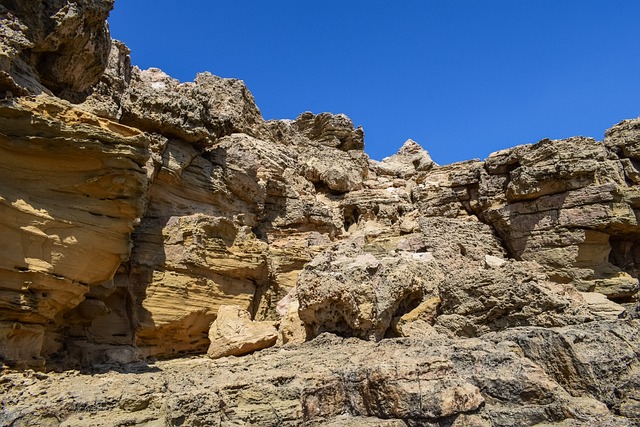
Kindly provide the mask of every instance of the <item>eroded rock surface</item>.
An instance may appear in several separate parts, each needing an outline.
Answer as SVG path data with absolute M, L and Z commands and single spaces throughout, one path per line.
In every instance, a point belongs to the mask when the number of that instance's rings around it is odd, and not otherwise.
M 214 359 L 226 356 L 239 356 L 273 346 L 276 342 L 278 337 L 278 333 L 272 322 L 264 322 L 252 321 L 249 312 L 236 306 L 224 305 L 217 310 L 217 316 L 209 331 L 209 335 L 210 345 L 206 355 Z
M 1 376 L 2 423 L 10 425 L 379 425 L 628 425 L 640 422 L 638 358 L 638 276 L 640 272 L 640 119 L 626 120 L 610 128 L 602 142 L 580 137 L 520 146 L 493 153 L 486 159 L 438 166 L 417 142 L 408 139 L 397 154 L 377 163 L 364 154 L 364 132 L 343 114 L 305 112 L 294 120 L 264 120 L 244 82 L 202 73 L 192 82 L 179 82 L 157 69 L 141 70 L 131 65 L 127 46 L 110 38 L 104 21 L 113 1 L 60 1 L 33 2 L 0 1 L 0 308 L 0 360 L 12 369 L 68 370 L 61 374 L 7 371 Z M 146 365 L 155 359 L 209 353 L 216 357 L 251 352 L 272 345 L 279 346 L 238 358 L 193 358 Z M 88 377 L 71 370 L 121 370 Z
M 67 327 L 72 319 L 64 319 L 64 314 L 82 302 L 93 287 L 111 279 L 121 263 L 130 256 L 130 235 L 143 212 L 147 183 L 145 168 L 149 138 L 139 130 L 122 125 L 78 109 L 66 102 L 46 97 L 20 98 L 0 103 L 0 161 L 2 169 L 0 196 L 2 247 L 0 254 L 1 295 L 2 307 L 0 318 L 2 342 L 0 353 L 5 361 L 21 364 L 42 364 L 42 355 L 58 351 L 63 344 L 56 334 L 59 329 Z M 93 312 L 97 317 L 101 314 L 98 306 Z
M 10 425 L 35 425 L 47 419 L 56 425 L 93 426 L 154 425 L 314 425 L 377 426 L 400 425 L 504 426 L 523 425 L 593 425 L 626 426 L 637 415 L 639 376 L 638 322 L 614 321 L 559 328 L 516 328 L 474 339 L 408 338 L 371 342 L 325 334 L 300 346 L 270 349 L 241 358 L 208 359 L 202 358 L 129 365 L 121 372 L 104 372 L 89 376 L 71 372 L 59 374 L 6 373 L 2 384 L 3 406 L 0 422 Z

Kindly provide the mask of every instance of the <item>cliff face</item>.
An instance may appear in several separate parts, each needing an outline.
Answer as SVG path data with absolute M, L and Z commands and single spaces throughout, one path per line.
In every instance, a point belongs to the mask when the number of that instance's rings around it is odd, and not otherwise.
M 230 422 L 263 425 L 451 425 L 460 426 L 558 424 L 565 425 L 626 425 L 640 422 L 640 350 L 637 298 L 640 263 L 640 119 L 623 121 L 607 131 L 604 142 L 580 137 L 521 146 L 494 153 L 487 158 L 439 167 L 419 145 L 409 139 L 396 155 L 377 163 L 364 154 L 364 132 L 343 115 L 302 113 L 296 120 L 265 121 L 243 82 L 202 73 L 192 82 L 182 84 L 159 70 L 131 67 L 126 45 L 110 40 L 105 22 L 112 1 L 51 1 L 34 4 L 0 0 L 0 304 L 0 359 L 11 368 L 121 370 L 107 375 L 121 394 L 112 396 L 97 378 L 66 374 L 3 373 L 3 423 L 10 425 L 150 425 L 206 425 Z M 279 347 L 236 359 L 148 362 L 191 354 L 238 355 L 275 344 Z

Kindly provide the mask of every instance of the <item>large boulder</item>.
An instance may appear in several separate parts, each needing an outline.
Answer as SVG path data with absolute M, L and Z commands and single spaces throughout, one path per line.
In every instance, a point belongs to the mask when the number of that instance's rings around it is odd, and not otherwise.
M 377 254 L 367 251 L 360 240 L 335 246 L 317 256 L 305 268 L 298 280 L 297 291 L 300 304 L 299 315 L 313 337 L 327 331 L 346 336 L 354 336 L 366 339 L 380 340 L 384 337 L 391 325 L 393 318 L 408 312 L 417 306 L 424 300 L 438 295 L 437 285 L 443 278 L 441 271 L 429 253 L 395 253 Z
M 272 346 L 276 343 L 278 334 L 276 329 L 271 322 L 257 322 L 251 320 L 249 312 L 236 306 L 223 305 L 218 310 L 217 317 L 211 326 L 209 333 L 210 346 L 207 352 L 208 356 L 214 359 L 230 355 L 239 356 Z

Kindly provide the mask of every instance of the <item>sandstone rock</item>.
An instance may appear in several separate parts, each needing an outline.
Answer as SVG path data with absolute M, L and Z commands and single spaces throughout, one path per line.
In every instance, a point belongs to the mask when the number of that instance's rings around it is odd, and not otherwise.
M 298 312 L 300 306 L 297 295 L 297 289 L 294 287 L 283 299 L 278 302 L 277 309 L 281 317 L 280 324 L 278 330 L 278 345 L 295 344 L 303 344 L 307 339 L 307 332 L 304 323 L 300 318 Z
M 128 278 L 136 295 L 137 342 L 147 355 L 170 355 L 182 352 L 202 351 L 208 346 L 207 331 L 221 305 L 237 305 L 244 309 L 251 309 L 258 284 L 267 274 L 268 269 L 265 256 L 266 245 L 256 239 L 246 227 L 240 227 L 227 219 L 200 214 L 188 216 L 171 217 L 167 220 L 155 221 L 145 220 L 134 237 L 136 244 L 131 262 L 132 268 Z
M 623 121 L 606 132 L 603 143 L 580 137 L 521 146 L 494 153 L 487 158 L 438 167 L 418 144 L 409 139 L 396 155 L 381 162 L 370 161 L 363 151 L 364 133 L 344 115 L 303 113 L 297 119 L 265 122 L 243 82 L 200 73 L 193 82 L 181 83 L 157 69 L 141 70 L 131 66 L 127 46 L 109 39 L 104 21 L 112 1 L 66 1 L 0 5 L 0 199 L 0 360 L 14 368 L 65 369 L 80 367 L 92 377 L 70 371 L 50 375 L 1 371 L 2 425 L 438 425 L 463 426 L 562 425 L 628 425 L 639 421 L 638 307 L 640 182 L 639 119 Z M 193 358 L 147 365 L 142 360 L 198 353 L 235 354 L 275 343 L 285 344 L 241 359 Z M 76 103 L 76 107 L 53 96 L 26 97 L 33 93 L 55 94 Z
M 441 300 L 439 297 L 433 297 L 425 300 L 412 310 L 405 314 L 392 318 L 391 327 L 393 331 L 397 336 L 410 337 L 430 336 L 436 333 L 435 329 L 432 327 L 438 314 L 438 310 Z
M 55 352 L 60 344 L 54 338 L 60 316 L 80 303 L 90 288 L 111 278 L 120 264 L 130 253 L 130 236 L 136 220 L 142 213 L 147 184 L 144 167 L 148 157 L 148 138 L 139 131 L 74 108 L 68 103 L 45 96 L 34 98 L 21 98 L 0 103 L 0 155 L 3 171 L 0 180 L 0 207 L 3 213 L 0 225 L 4 245 L 0 255 L 0 274 L 4 282 L 0 296 L 3 307 L 1 319 L 9 329 L 23 332 L 8 335 L 0 344 L 6 360 L 22 360 L 13 356 L 27 351 L 31 356 L 26 361 L 39 360 L 41 353 Z M 43 324 L 50 339 L 43 340 Z
M 211 326 L 209 333 L 209 339 L 211 343 L 207 352 L 208 356 L 214 359 L 230 355 L 239 356 L 272 346 L 276 343 L 277 337 L 277 329 L 269 322 L 257 322 L 251 320 L 249 312 L 236 306 L 231 306 L 223 305 L 218 310 L 216 319 Z
M 580 294 L 585 301 L 590 312 L 599 317 L 606 318 L 617 318 L 625 311 L 624 307 L 610 300 L 603 294 L 596 292 L 581 292 Z

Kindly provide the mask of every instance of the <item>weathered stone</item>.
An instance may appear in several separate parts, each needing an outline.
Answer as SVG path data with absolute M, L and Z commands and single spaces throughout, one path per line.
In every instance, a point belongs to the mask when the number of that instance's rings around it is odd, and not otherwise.
M 211 326 L 209 333 L 209 339 L 211 343 L 207 352 L 208 356 L 214 359 L 230 355 L 239 356 L 272 346 L 276 343 L 277 337 L 277 329 L 269 322 L 257 322 L 251 320 L 249 312 L 236 306 L 222 305 L 217 312 L 217 317 Z
M 336 148 L 343 151 L 356 150 L 362 150 L 364 147 L 364 132 L 361 127 L 355 129 L 353 123 L 348 117 L 343 114 L 322 113 L 317 115 L 309 112 L 304 112 L 296 120 L 291 123 L 293 128 L 308 139 L 329 147 Z
M 307 340 L 307 333 L 304 322 L 300 319 L 298 311 L 300 306 L 297 295 L 297 290 L 294 286 L 289 293 L 283 299 L 278 302 L 277 307 L 278 313 L 281 317 L 280 324 L 278 330 L 278 345 L 295 344 L 301 344 Z
M 113 0 L 84 0 L 82 1 L 3 2 L 0 8 L 0 87 L 0 96 L 4 97 L 9 92 L 15 95 L 50 93 L 73 99 L 87 90 L 99 80 L 107 65 L 111 44 L 106 18 L 113 7 Z
M 590 312 L 599 317 L 604 318 L 616 318 L 622 315 L 626 308 L 610 300 L 603 294 L 596 292 L 581 292 L 580 294 L 585 301 Z
M 457 426 L 570 425 L 598 425 L 625 426 L 638 421 L 633 415 L 638 379 L 637 323 L 618 320 L 553 329 L 525 327 L 487 335 L 484 339 L 403 338 L 376 343 L 337 337 L 325 334 L 304 345 L 263 350 L 245 358 L 197 358 L 128 365 L 124 371 L 85 375 L 69 372 L 44 374 L 5 372 L 0 387 L 4 402 L 0 422 L 8 425 L 22 423 L 33 425 L 56 419 L 58 423 L 82 426 L 110 426 L 116 424 L 216 425 L 222 423 L 273 425 L 391 425 L 395 420 L 410 425 L 440 425 L 454 421 Z
M 4 243 L 0 255 L 0 274 L 3 283 L 0 298 L 3 308 L 0 318 L 7 328 L 24 330 L 15 337 L 0 341 L 0 347 L 13 347 L 2 351 L 8 357 L 4 360 L 22 361 L 11 356 L 26 351 L 18 348 L 23 337 L 35 359 L 39 360 L 40 354 L 58 350 L 51 340 L 42 341 L 43 331 L 35 325 L 47 325 L 47 330 L 55 331 L 61 314 L 79 304 L 91 287 L 110 279 L 122 261 L 130 255 L 130 236 L 136 219 L 142 214 L 147 185 L 144 167 L 148 157 L 148 138 L 139 131 L 74 108 L 68 103 L 45 96 L 34 98 L 21 98 L 0 103 L 0 161 L 3 171 L 0 180 L 0 228 Z M 25 325 L 8 326 L 17 321 Z
M 207 335 L 210 323 L 215 319 L 218 308 L 223 304 L 240 306 L 244 309 L 251 309 L 257 286 L 267 275 L 268 269 L 265 256 L 266 245 L 256 239 L 246 227 L 239 227 L 227 219 L 197 214 L 191 216 L 171 217 L 165 222 L 145 220 L 134 236 L 136 243 L 131 264 L 134 269 L 129 275 L 129 279 L 137 296 L 137 342 L 147 355 L 171 355 L 182 352 L 201 351 L 208 346 Z
M 297 290 L 300 303 L 300 317 L 313 336 L 328 331 L 349 336 L 378 340 L 384 337 L 391 324 L 393 318 L 409 311 L 426 298 L 437 296 L 437 283 L 443 279 L 441 271 L 433 261 L 419 253 L 392 253 L 375 255 L 363 248 L 361 242 L 355 241 L 350 244 L 343 244 L 336 246 L 314 258 L 305 268 L 298 280 Z
M 372 162 L 372 169 L 379 175 L 387 175 L 396 176 L 402 178 L 409 178 L 417 172 L 427 171 L 435 165 L 428 152 L 422 148 L 419 144 L 409 138 L 403 145 L 396 154 L 390 157 L 386 158 L 381 162 Z
M 640 120 L 625 120 L 606 132 L 604 143 L 581 137 L 520 146 L 494 153 L 487 158 L 438 167 L 418 144 L 409 139 L 396 155 L 381 162 L 370 161 L 363 151 L 365 134 L 344 115 L 304 113 L 296 119 L 265 122 L 243 82 L 200 73 L 193 82 L 181 83 L 157 69 L 141 70 L 131 66 L 127 46 L 109 39 L 104 21 L 112 1 L 59 1 L 35 3 L 0 2 L 0 179 L 0 360 L 15 368 L 68 369 L 81 366 L 84 372 L 114 372 L 92 376 L 2 372 L 0 425 L 423 425 L 427 426 L 630 425 L 640 418 L 637 279 L 640 274 Z M 186 354 L 239 354 L 278 343 L 283 345 L 239 360 L 198 358 L 144 365 L 152 357 L 170 358 Z
M 134 67 L 132 71 L 130 81 L 122 102 L 122 122 L 138 128 L 191 142 L 199 141 L 205 143 L 222 136 L 240 132 L 254 136 L 258 134 L 264 122 L 251 94 L 242 81 L 234 79 L 225 79 L 206 73 L 199 74 L 193 82 L 181 83 L 155 68 L 140 70 Z

